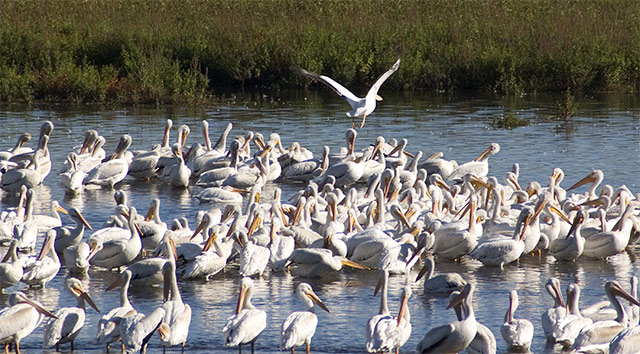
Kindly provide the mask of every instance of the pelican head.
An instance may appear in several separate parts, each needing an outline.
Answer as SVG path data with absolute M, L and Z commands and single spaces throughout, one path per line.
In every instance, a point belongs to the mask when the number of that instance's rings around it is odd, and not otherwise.
M 100 311 L 94 302 L 85 290 L 82 285 L 81 281 L 75 278 L 68 278 L 67 281 L 67 288 L 74 297 L 81 298 L 89 303 L 89 305 L 93 308 L 100 314 Z
M 298 286 L 296 291 L 299 297 L 304 300 L 305 297 L 307 297 L 321 308 L 330 314 L 330 311 L 322 301 L 315 293 L 312 288 L 308 283 L 300 283 Z

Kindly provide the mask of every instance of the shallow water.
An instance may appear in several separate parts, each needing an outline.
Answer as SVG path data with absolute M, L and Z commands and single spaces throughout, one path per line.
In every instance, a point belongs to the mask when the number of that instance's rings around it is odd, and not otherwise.
M 562 185 L 566 188 L 596 168 L 603 169 L 606 183 L 616 187 L 624 183 L 635 193 L 640 191 L 640 105 L 637 96 L 610 96 L 578 99 L 579 113 L 566 125 L 545 119 L 556 111 L 556 97 L 539 97 L 508 100 L 486 97 L 413 95 L 409 96 L 387 95 L 357 137 L 357 149 L 370 144 L 379 134 L 388 139 L 405 137 L 409 140 L 408 151 L 422 150 L 426 155 L 442 150 L 447 158 L 463 162 L 473 159 L 492 142 L 500 143 L 501 151 L 490 159 L 490 174 L 501 179 L 516 161 L 520 164 L 520 181 L 523 186 L 534 179 L 544 185 L 555 167 L 562 167 L 567 175 Z M 72 147 L 81 144 L 86 129 L 96 129 L 108 140 L 104 150 L 112 151 L 122 133 L 133 136 L 132 149 L 147 149 L 160 141 L 166 117 L 174 120 L 173 141 L 178 125 L 188 124 L 192 131 L 187 143 L 202 142 L 200 120 L 209 120 L 212 140 L 229 121 L 235 124 L 231 136 L 251 130 L 267 135 L 278 131 L 285 146 L 296 140 L 319 156 L 323 144 L 334 150 L 344 145 L 344 132 L 352 123 L 343 115 L 349 106 L 331 93 L 292 93 L 230 95 L 223 105 L 200 108 L 176 107 L 166 109 L 45 106 L 22 107 L 10 106 L 0 107 L 0 150 L 12 147 L 20 132 L 29 131 L 36 137 L 44 119 L 56 124 L 50 145 L 54 168 L 43 185 L 37 188 L 37 213 L 46 213 L 51 200 L 60 200 L 63 207 L 78 207 L 93 226 L 97 228 L 114 209 L 113 191 L 87 191 L 72 200 L 64 195 L 56 171 Z M 604 299 L 603 284 L 615 278 L 628 289 L 630 276 L 638 273 L 638 250 L 632 248 L 603 262 L 581 259 L 575 263 L 555 263 L 550 256 L 524 257 L 519 264 L 507 266 L 504 270 L 481 267 L 475 261 L 465 261 L 460 264 L 437 260 L 436 272 L 457 271 L 477 286 L 474 304 L 478 321 L 489 327 L 496 336 L 499 353 L 507 348 L 500 334 L 510 289 L 518 289 L 521 303 L 515 317 L 530 319 L 536 328 L 532 352 L 560 352 L 558 348 L 546 347 L 539 316 L 552 303 L 543 286 L 550 276 L 559 277 L 563 290 L 569 282 L 578 281 L 583 288 L 581 306 Z M 379 272 L 343 271 L 323 279 L 306 279 L 331 311 L 331 315 L 318 310 L 319 324 L 311 346 L 314 352 L 345 353 L 364 352 L 364 328 L 368 319 L 378 312 L 379 298 L 372 296 Z M 192 306 L 193 314 L 187 349 L 192 352 L 223 351 L 221 328 L 234 310 L 239 283 L 237 268 L 232 267 L 208 281 L 180 281 L 180 287 L 184 301 Z M 293 289 L 300 280 L 284 274 L 268 273 L 256 282 L 255 305 L 267 311 L 268 327 L 255 345 L 258 352 L 278 352 L 278 327 L 289 312 L 303 308 Z M 141 182 L 127 179 L 115 188 L 128 191 L 131 203 L 144 212 L 154 197 L 161 199 L 161 217 L 166 223 L 179 216 L 187 215 L 193 227 L 196 211 L 211 208 L 192 197 L 201 189 L 194 187 L 180 192 L 158 182 Z M 413 332 L 403 351 L 414 351 L 416 345 L 430 328 L 453 321 L 455 315 L 446 309 L 446 298 L 424 294 L 421 281 L 414 284 L 410 307 Z M 21 289 L 50 309 L 76 304 L 64 290 L 65 269 L 44 290 L 29 290 L 21 283 L 9 290 Z M 118 276 L 114 273 L 92 270 L 85 284 L 103 313 L 118 305 L 118 291 L 103 292 L 107 285 Z M 132 288 L 129 296 L 137 311 L 148 313 L 161 303 L 162 289 Z M 104 349 L 91 343 L 99 315 L 90 308 L 85 327 L 75 342 L 79 352 L 98 352 Z M 512 130 L 496 130 L 490 127 L 493 116 L 510 113 L 531 119 L 532 125 Z M 389 290 L 391 312 L 397 311 L 404 278 L 392 277 Z M 41 327 L 20 343 L 26 352 L 40 352 L 42 331 Z M 0 210 L 16 205 L 16 198 L 0 191 Z M 301 186 L 282 185 L 284 200 Z M 160 350 L 159 341 L 155 336 L 150 345 L 152 352 Z M 267 197 L 274 186 L 270 185 L 263 194 Z M 29 144 L 36 145 L 35 137 Z

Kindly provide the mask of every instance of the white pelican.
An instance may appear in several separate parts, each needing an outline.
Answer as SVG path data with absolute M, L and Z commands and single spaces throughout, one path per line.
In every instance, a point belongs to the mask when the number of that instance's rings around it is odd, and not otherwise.
M 477 244 L 477 237 L 482 234 L 482 225 L 477 222 L 476 213 L 476 196 L 471 194 L 471 199 L 468 206 L 469 212 L 469 220 L 466 228 L 461 230 L 451 229 L 443 230 L 443 228 L 439 229 L 440 232 L 434 232 L 436 239 L 433 252 L 437 256 L 449 259 L 457 259 L 472 252 Z
M 560 288 L 560 282 L 555 278 L 550 278 L 545 285 L 547 291 L 554 301 L 554 306 L 546 310 L 541 317 L 541 322 L 547 341 L 551 343 L 555 343 L 556 339 L 554 336 L 554 328 L 556 327 L 556 323 L 567 314 L 565 307 L 565 303 Z
M 321 82 L 333 89 L 338 95 L 346 100 L 352 108 L 352 111 L 347 113 L 347 116 L 353 118 L 362 116 L 362 121 L 360 125 L 360 129 L 364 126 L 366 118 L 369 115 L 376 109 L 376 101 L 383 99 L 378 95 L 378 91 L 383 83 L 399 68 L 400 59 L 398 59 L 389 70 L 382 74 L 369 90 L 365 98 L 360 98 L 356 96 L 343 86 L 332 79 L 326 76 L 313 73 L 300 68 L 295 69 L 296 73 Z
M 226 237 L 223 244 L 221 244 L 216 233 L 212 233 L 208 238 L 205 244 L 202 248 L 201 253 L 195 257 L 192 261 L 188 262 L 182 273 L 183 279 L 192 279 L 200 277 L 204 277 L 207 281 L 212 276 L 218 273 L 224 269 L 227 263 L 227 259 L 231 254 L 232 248 L 235 241 L 232 237 Z M 214 250 L 209 250 L 212 245 L 214 246 Z
M 569 198 L 574 201 L 578 204 L 587 201 L 592 200 L 597 198 L 595 191 L 604 178 L 604 173 L 600 170 L 596 169 L 591 171 L 588 175 L 567 189 L 567 191 L 575 189 L 585 184 L 592 183 L 586 195 L 571 195 Z
M 210 161 L 214 161 L 219 158 L 225 155 L 226 151 L 226 145 L 227 137 L 233 127 L 232 123 L 229 122 L 212 148 L 209 137 L 208 130 L 209 125 L 207 121 L 203 119 L 203 133 L 205 140 L 205 144 L 206 152 L 192 160 L 193 161 L 191 166 L 193 173 L 197 176 L 201 175 L 206 169 Z
M 77 158 L 78 160 L 77 154 L 72 152 L 67 156 L 67 160 L 70 166 L 69 170 L 61 174 L 60 184 L 64 189 L 66 194 L 73 195 L 79 193 L 82 189 L 83 185 L 83 181 L 86 176 L 86 172 L 81 169 L 78 165 Z
M 47 235 L 42 247 L 41 251 L 35 261 L 24 266 L 22 281 L 23 282 L 31 286 L 39 286 L 43 288 L 45 287 L 46 283 L 53 279 L 58 274 L 61 264 L 54 247 L 55 239 L 55 233 L 49 232 Z
M 189 179 L 191 175 L 191 171 L 185 164 L 184 160 L 182 156 L 182 150 L 179 144 L 174 144 L 172 147 L 172 152 L 175 158 L 177 159 L 177 163 L 174 164 L 165 168 L 162 176 L 166 183 L 176 188 L 184 188 L 188 187 L 189 183 Z
M 168 242 L 163 243 L 163 253 L 170 258 L 154 257 L 145 258 L 137 261 L 127 266 L 126 270 L 131 271 L 131 286 L 153 286 L 162 284 L 164 278 L 162 270 L 166 262 L 175 262 L 175 244 L 173 240 L 169 238 Z M 107 291 L 121 285 L 124 280 L 123 278 L 118 278 L 107 287 Z
M 325 145 L 323 148 L 322 160 L 311 159 L 294 163 L 282 169 L 281 179 L 284 181 L 303 182 L 308 182 L 324 174 L 328 167 L 329 159 L 328 161 L 329 147 Z
M 500 151 L 500 146 L 496 143 L 492 143 L 489 147 L 474 160 L 463 164 L 454 169 L 448 177 L 447 176 L 448 180 L 452 180 L 464 178 L 463 177 L 468 174 L 471 174 L 478 177 L 483 177 L 487 175 L 488 171 L 488 159 Z
M 226 204 L 231 203 L 237 203 L 239 204 L 243 202 L 243 197 L 241 193 L 246 193 L 246 191 L 236 188 L 228 186 L 223 187 L 211 187 L 203 189 L 196 197 L 201 203 L 222 203 Z
M 127 175 L 129 167 L 129 163 L 125 158 L 125 154 L 131 143 L 131 137 L 125 133 L 121 138 L 116 150 L 111 159 L 100 164 L 87 173 L 87 175 L 83 181 L 83 184 L 87 187 L 91 186 L 101 188 L 112 188 L 117 183 L 123 180 Z
M 85 226 L 86 227 L 93 231 L 93 229 L 88 222 L 80 212 L 80 211 L 75 208 L 70 208 L 69 213 L 68 211 L 69 216 L 76 224 L 74 228 L 67 226 L 62 226 L 53 228 L 49 232 L 55 234 L 55 252 L 62 253 L 68 246 L 77 246 L 83 238 Z
M 129 164 L 128 175 L 129 175 L 135 178 L 147 180 L 157 176 L 157 164 L 159 159 L 161 155 L 161 145 L 155 145 L 152 150 L 140 153 L 135 155 L 130 165 Z
M 514 314 L 518 306 L 518 297 L 516 289 L 510 292 L 510 299 L 509 306 L 505 315 L 504 323 L 501 328 L 501 332 L 509 351 L 528 352 L 533 338 L 534 330 L 533 324 L 528 319 L 518 319 L 514 318 Z
M 310 342 L 315 332 L 318 320 L 314 308 L 314 302 L 322 309 L 330 313 L 329 309 L 325 305 L 315 293 L 310 285 L 306 283 L 301 283 L 297 286 L 296 293 L 299 298 L 307 307 L 306 311 L 297 311 L 290 314 L 282 323 L 280 329 L 280 350 L 290 350 L 294 354 L 294 348 L 302 345 L 306 345 L 306 352 L 310 353 Z
M 233 235 L 241 249 L 239 258 L 240 266 L 240 274 L 243 276 L 261 276 L 265 269 L 270 259 L 270 251 L 268 248 L 258 245 L 253 242 L 254 239 L 249 240 L 245 232 L 243 231 L 236 231 Z
M 129 220 L 128 224 L 131 237 L 127 239 L 115 239 L 103 243 L 102 249 L 95 254 L 90 263 L 108 269 L 118 268 L 128 264 L 134 260 L 139 254 L 142 248 L 142 243 L 135 222 L 137 215 L 136 209 L 131 206 L 129 213 Z
M 241 286 L 236 310 L 234 315 L 230 316 L 222 331 L 223 335 L 223 342 L 225 347 L 231 347 L 238 346 L 240 351 L 243 344 L 251 344 L 251 352 L 254 353 L 254 344 L 258 337 L 266 327 L 266 312 L 255 308 L 251 302 L 254 283 L 252 279 L 248 277 L 242 277 Z
M 368 352 L 385 352 L 395 350 L 396 354 L 398 353 L 400 347 L 406 343 L 410 336 L 412 328 L 410 321 L 410 313 L 408 307 L 408 300 L 411 295 L 411 288 L 407 286 L 403 288 L 401 304 L 398 316 L 391 316 L 387 302 L 388 283 L 389 273 L 387 270 L 382 270 L 380 281 L 374 292 L 374 297 L 381 285 L 381 301 L 378 315 L 373 316 L 367 323 L 365 335 L 366 335 L 366 348 Z
M 465 287 L 467 283 L 461 275 L 457 273 L 444 273 L 434 276 L 433 275 L 435 266 L 433 256 L 429 255 L 425 260 L 425 264 L 417 276 L 416 281 L 422 278 L 426 273 L 426 277 L 424 283 L 424 292 L 445 292 L 460 291 Z
M 349 260 L 343 256 L 335 255 L 331 250 L 322 248 L 297 248 L 292 253 L 285 267 L 291 265 L 290 271 L 292 275 L 303 277 L 321 277 L 342 269 L 344 265 L 355 269 L 370 270 L 370 268 Z
M 159 307 L 147 315 L 145 315 L 134 310 L 132 310 L 122 316 L 122 320 L 120 322 L 120 330 L 122 343 L 127 353 L 138 353 L 136 352 L 146 353 L 146 347 L 148 342 L 155 331 L 159 326 L 165 314 L 163 307 Z
M 270 234 L 270 241 L 268 246 L 270 251 L 270 264 L 273 271 L 280 271 L 284 270 L 284 266 L 288 260 L 295 247 L 295 241 L 292 237 L 280 235 L 278 234 L 282 226 L 282 221 L 278 218 L 273 218 L 272 221 L 269 236 Z
M 499 265 L 502 269 L 504 265 L 515 261 L 520 258 L 525 248 L 523 237 L 526 231 L 530 221 L 534 216 L 535 212 L 533 208 L 526 206 L 522 210 L 518 218 L 516 226 L 513 232 L 513 236 L 511 239 L 503 238 L 498 238 L 479 244 L 471 253 L 471 257 L 481 262 L 485 265 Z
M 75 278 L 68 278 L 66 284 L 69 291 L 77 300 L 77 307 L 67 307 L 58 309 L 55 313 L 56 318 L 51 318 L 45 323 L 43 331 L 43 348 L 48 348 L 56 346 L 56 351 L 60 350 L 58 345 L 71 342 L 71 351 L 74 351 L 74 340 L 84 325 L 85 317 L 85 299 L 98 313 L 100 311 L 83 287 L 81 281 Z
M 155 249 L 159 244 L 167 230 L 167 224 L 161 220 L 159 211 L 160 207 L 160 198 L 154 198 L 151 203 L 149 210 L 144 220 L 137 222 L 137 224 L 141 233 L 141 238 L 144 249 Z
M 109 352 L 110 344 L 120 340 L 121 336 L 120 329 L 120 323 L 123 317 L 128 313 L 134 309 L 128 299 L 128 290 L 132 274 L 130 270 L 125 270 L 121 276 L 122 281 L 121 285 L 120 300 L 120 306 L 112 309 L 99 319 L 98 323 L 96 336 L 93 341 L 96 344 L 106 344 L 107 348 Z
M 466 349 L 466 353 L 471 354 L 495 354 L 497 349 L 497 345 L 495 337 L 489 328 L 478 322 L 477 323 L 478 330 L 474 338 Z M 464 304 L 460 303 L 453 307 L 458 321 L 462 321 L 468 315 L 468 310 Z M 450 302 L 457 298 L 461 293 L 458 291 L 452 291 L 447 300 Z
M 17 255 L 17 241 L 15 240 L 11 242 L 7 253 L 0 263 L 0 294 L 3 294 L 5 288 L 8 288 L 16 284 L 21 280 L 23 273 L 23 267 Z M 10 258 L 12 262 L 7 262 Z
M 38 302 L 28 299 L 24 293 L 20 292 L 16 292 L 9 295 L 9 307 L 0 310 L 0 344 L 4 344 L 6 353 L 8 353 L 8 346 L 12 344 L 16 345 L 16 354 L 20 353 L 20 340 L 32 333 L 40 324 L 44 316 L 56 318 L 56 316 L 44 308 Z
M 19 154 L 32 152 L 33 150 L 30 148 L 23 147 L 25 143 L 31 139 L 32 135 L 30 133 L 26 132 L 19 136 L 17 142 L 15 146 L 9 150 L 5 151 L 0 151 L 0 161 L 4 161 L 8 160 L 13 156 Z
M 603 232 L 592 235 L 586 239 L 583 254 L 588 257 L 593 258 L 604 258 L 622 252 L 629 243 L 632 224 L 630 217 L 637 205 L 629 204 L 612 230 L 608 232 Z
M 89 240 L 89 242 L 82 242 L 75 246 L 70 246 L 64 249 L 63 253 L 66 267 L 69 274 L 81 276 L 87 276 L 91 258 L 103 247 L 103 243 L 96 240 Z
M 617 298 L 618 296 L 637 306 L 640 306 L 639 302 L 622 288 L 618 282 L 614 281 L 610 281 L 605 284 L 605 292 L 609 300 L 616 311 L 617 315 L 616 320 L 608 320 L 595 322 L 591 325 L 584 327 L 575 340 L 572 349 L 581 352 L 606 352 L 609 347 L 609 343 L 613 340 L 616 335 L 625 329 L 628 325 L 628 318 L 619 301 Z
M 13 236 L 17 241 L 17 250 L 22 251 L 27 250 L 31 251 L 35 248 L 37 240 L 38 230 L 37 224 L 33 221 L 33 213 L 34 207 L 33 203 L 35 198 L 33 189 L 29 189 L 27 193 L 24 220 L 20 223 L 15 223 L 13 231 Z
M 165 315 L 158 329 L 158 331 L 163 347 L 168 347 L 178 345 L 185 346 L 191 321 L 191 309 L 190 305 L 183 303 L 178 286 L 176 275 L 176 267 L 175 262 L 166 262 L 162 269 L 164 280 L 164 302 L 161 307 L 165 310 Z
M 199 175 L 196 185 L 204 187 L 214 187 L 219 186 L 230 176 L 238 172 L 240 142 L 238 140 L 234 140 L 231 145 L 228 160 L 227 157 L 220 157 L 219 163 L 221 166 L 215 168 L 211 168 Z M 230 161 L 227 166 L 226 161 Z
M 575 339 L 583 328 L 593 323 L 592 319 L 587 317 L 583 317 L 580 311 L 579 304 L 580 288 L 576 283 L 568 285 L 567 290 L 567 304 L 570 314 L 569 314 L 557 321 L 554 330 L 554 336 L 558 342 L 566 349 L 570 349 L 574 343 Z
M 418 169 L 425 169 L 429 176 L 436 174 L 440 175 L 442 178 L 447 179 L 454 169 L 458 167 L 458 163 L 454 160 L 447 160 L 443 159 L 443 152 L 437 152 L 426 158 L 426 160 L 418 164 Z
M 467 316 L 463 321 L 458 321 L 431 329 L 420 342 L 417 347 L 417 351 L 421 353 L 456 353 L 462 351 L 472 342 L 476 335 L 477 331 L 477 324 L 472 305 L 472 298 L 475 287 L 472 283 L 468 283 L 463 290 L 446 308 L 450 308 L 464 301 L 463 309 L 465 306 L 467 310 Z
M 41 183 L 42 178 L 39 171 L 40 164 L 38 156 L 42 154 L 42 150 L 37 150 L 31 157 L 31 162 L 27 167 L 11 169 L 3 173 L 0 177 L 0 188 L 6 191 L 14 193 L 19 192 L 22 186 L 26 186 L 30 189 L 35 187 Z M 29 167 L 33 164 L 33 168 Z
M 60 206 L 58 202 L 54 200 L 55 201 L 51 201 L 51 205 L 50 209 L 51 215 L 33 215 L 33 221 L 37 226 L 39 232 L 44 232 L 52 228 L 61 226 L 62 222 L 58 211 L 64 214 L 68 214 L 67 210 Z
M 549 248 L 551 255 L 559 261 L 574 261 L 583 254 L 585 244 L 585 240 L 581 235 L 580 230 L 585 219 L 584 213 L 580 209 L 575 217 L 570 230 L 566 237 L 562 239 L 558 238 L 551 241 Z

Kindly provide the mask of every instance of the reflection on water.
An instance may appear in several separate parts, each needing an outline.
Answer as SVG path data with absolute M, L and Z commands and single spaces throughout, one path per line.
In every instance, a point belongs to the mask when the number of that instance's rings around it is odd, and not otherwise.
M 409 140 L 408 151 L 422 150 L 426 155 L 443 150 L 445 157 L 462 162 L 473 159 L 493 141 L 501 145 L 501 152 L 490 159 L 491 173 L 501 179 L 516 161 L 520 164 L 522 184 L 535 180 L 545 184 L 554 167 L 563 167 L 566 177 L 563 186 L 567 187 L 595 168 L 603 169 L 606 183 L 616 187 L 624 183 L 634 192 L 640 191 L 640 105 L 636 96 L 610 96 L 578 100 L 579 114 L 570 120 L 571 131 L 545 119 L 555 111 L 557 98 L 496 99 L 491 97 L 458 97 L 385 94 L 385 99 L 358 134 L 357 149 L 373 142 L 377 136 Z M 249 130 L 264 133 L 279 132 L 285 146 L 295 140 L 319 155 L 323 144 L 335 150 L 344 145 L 344 132 L 350 125 L 344 102 L 332 94 L 292 94 L 236 96 L 236 100 L 217 107 L 173 107 L 161 109 L 132 108 L 102 109 L 57 107 L 29 108 L 5 107 L 0 113 L 0 150 L 12 147 L 18 134 L 29 131 L 36 134 L 43 120 L 53 120 L 55 128 L 50 144 L 54 171 L 37 190 L 36 213 L 47 213 L 51 200 L 61 200 L 64 207 L 77 207 L 94 227 L 99 227 L 115 206 L 111 191 L 93 190 L 76 197 L 65 196 L 55 173 L 72 147 L 80 144 L 87 129 L 97 129 L 107 140 L 105 150 L 112 152 L 121 134 L 128 133 L 133 137 L 133 149 L 147 149 L 161 140 L 165 118 L 174 119 L 173 141 L 178 125 L 187 124 L 193 129 L 187 143 L 203 140 L 199 132 L 201 119 L 209 120 L 212 139 L 231 121 L 234 125 L 231 137 Z M 457 272 L 478 286 L 474 300 L 477 319 L 494 331 L 500 352 L 506 348 L 500 332 L 510 290 L 517 289 L 521 300 L 516 317 L 529 318 L 535 325 L 533 352 L 560 352 L 558 348 L 545 347 L 539 315 L 553 303 L 542 286 L 550 276 L 557 276 L 565 288 L 570 282 L 578 282 L 583 288 L 581 301 L 584 306 L 605 298 L 603 288 L 605 281 L 616 279 L 628 289 L 630 276 L 638 272 L 638 249 L 632 248 L 603 262 L 580 259 L 576 262 L 558 263 L 546 255 L 523 257 L 517 265 L 508 265 L 502 272 L 465 259 L 461 264 L 438 260 L 436 272 Z M 314 352 L 351 353 L 364 352 L 364 325 L 378 311 L 379 297 L 372 297 L 379 273 L 346 270 L 323 279 L 307 279 L 332 312 L 318 312 L 319 325 L 311 346 Z M 237 266 L 232 265 L 209 281 L 180 282 L 183 299 L 193 307 L 193 316 L 188 343 L 189 351 L 211 352 L 223 350 L 221 329 L 235 307 L 239 281 Z M 256 344 L 258 352 L 278 352 L 279 324 L 292 311 L 304 308 L 293 292 L 299 280 L 285 274 L 268 273 L 255 283 L 254 305 L 267 311 L 269 325 Z M 143 211 L 156 196 L 161 200 L 160 217 L 167 223 L 179 216 L 187 216 L 193 228 L 196 211 L 209 209 L 213 205 L 200 205 L 194 196 L 200 189 L 174 190 L 160 183 L 140 183 L 127 180 L 117 187 L 128 193 L 132 204 Z M 453 321 L 455 313 L 445 310 L 447 299 L 442 296 L 424 294 L 421 281 L 412 285 L 413 296 L 409 303 L 414 333 L 404 349 L 411 352 L 430 328 Z M 91 270 L 84 283 L 103 313 L 118 305 L 118 290 L 103 291 L 119 275 L 109 272 Z M 65 289 L 64 276 L 57 276 L 44 290 L 26 290 L 27 294 L 51 309 L 75 304 Z M 132 288 L 129 294 L 133 307 L 147 314 L 162 302 L 161 288 Z M 91 343 L 100 314 L 88 309 L 86 326 L 76 341 L 76 347 L 90 353 L 104 350 Z M 531 126 L 510 130 L 493 130 L 489 125 L 494 116 L 511 112 L 533 121 Z M 406 281 L 403 277 L 390 277 L 389 302 L 392 313 L 398 310 L 401 290 Z M 31 352 L 40 350 L 42 333 L 40 329 L 22 341 L 22 348 Z M 0 210 L 16 205 L 17 197 L 0 192 Z M 282 185 L 284 200 L 300 189 L 299 185 Z M 268 185 L 263 194 L 268 200 L 275 186 Z M 153 338 L 150 350 L 159 350 L 159 340 Z M 409 278 L 415 279 L 418 269 L 414 269 Z

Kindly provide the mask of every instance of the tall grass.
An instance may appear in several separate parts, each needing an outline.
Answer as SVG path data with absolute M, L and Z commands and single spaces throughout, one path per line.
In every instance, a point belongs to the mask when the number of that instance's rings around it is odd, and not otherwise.
M 368 86 L 399 57 L 403 60 L 399 70 L 384 87 L 397 89 L 488 90 L 509 94 L 539 91 L 581 91 L 638 90 L 640 85 L 640 8 L 635 0 L 571 0 L 567 1 L 471 0 L 382 0 L 364 1 L 342 0 L 215 0 L 86 0 L 0 0 L 0 96 L 2 101 L 39 100 L 86 102 L 116 101 L 130 103 L 196 103 L 205 101 L 219 89 L 229 87 L 300 87 L 309 84 L 308 80 L 294 75 L 290 68 L 295 65 L 328 75 L 348 86 Z

